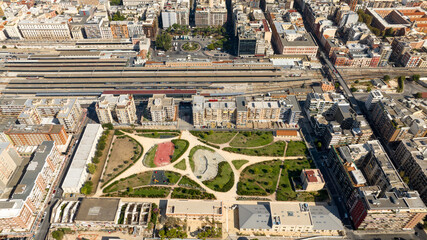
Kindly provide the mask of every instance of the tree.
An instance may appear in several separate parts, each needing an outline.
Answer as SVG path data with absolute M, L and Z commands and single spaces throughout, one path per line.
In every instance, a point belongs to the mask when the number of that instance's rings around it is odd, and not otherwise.
M 87 166 L 88 171 L 90 174 L 94 174 L 96 170 L 96 165 L 92 163 L 89 163 Z
M 172 38 L 168 33 L 164 32 L 163 33 L 157 36 L 155 43 L 157 48 L 162 49 L 166 51 L 170 50 L 172 46 Z
M 212 44 L 210 44 L 207 46 L 208 50 L 214 50 L 215 49 L 214 44 L 210 43 Z
M 418 74 L 414 74 L 412 77 L 412 81 L 418 82 L 420 79 L 420 75 Z
M 107 128 L 109 130 L 113 130 L 113 128 L 114 128 L 112 123 L 107 123 L 102 125 L 103 128 Z
M 400 76 L 398 79 L 398 85 L 397 92 L 403 92 L 404 88 L 404 82 L 406 78 L 404 77 L 406 76 Z
M 121 0 L 110 0 L 110 4 L 114 6 L 122 5 L 122 4 Z
M 389 28 L 385 30 L 385 36 L 394 36 L 394 32 L 395 32 L 393 28 Z
M 368 86 L 366 90 L 368 91 L 366 92 L 371 92 L 372 91 L 371 87 Z
M 121 15 L 120 11 L 117 11 L 117 12 L 113 14 L 112 19 L 114 21 L 122 21 L 126 19 L 126 17 L 122 15 Z
M 355 83 L 358 84 L 359 82 L 359 80 L 356 80 Z
M 357 90 L 357 88 L 353 87 L 350 88 L 351 92 L 356 92 Z
M 64 235 L 63 231 L 59 230 L 54 231 L 52 233 L 52 237 L 57 240 L 62 240 Z
M 317 141 L 316 143 L 316 147 L 319 149 L 323 148 L 322 147 L 322 142 L 321 141 Z
M 213 130 L 209 130 L 208 133 L 208 135 L 212 135 L 214 133 Z
M 422 98 L 422 94 L 423 93 L 419 92 L 415 94 L 415 98 Z
M 335 82 L 335 84 L 334 84 L 336 89 L 340 87 L 340 86 L 339 82 Z
M 81 193 L 85 195 L 87 195 L 91 194 L 93 186 L 93 183 L 90 181 L 86 181 L 82 188 L 80 190 Z
M 385 75 L 383 78 L 383 80 L 387 82 L 388 81 L 390 80 L 390 76 L 389 75 Z
M 4 49 L 8 48 L 4 45 L 1 47 Z

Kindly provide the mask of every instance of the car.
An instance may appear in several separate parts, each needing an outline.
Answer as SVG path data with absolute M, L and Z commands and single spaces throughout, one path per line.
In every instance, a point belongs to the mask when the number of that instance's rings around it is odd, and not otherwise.
M 53 190 L 53 194 L 57 193 L 56 192 L 56 190 Z

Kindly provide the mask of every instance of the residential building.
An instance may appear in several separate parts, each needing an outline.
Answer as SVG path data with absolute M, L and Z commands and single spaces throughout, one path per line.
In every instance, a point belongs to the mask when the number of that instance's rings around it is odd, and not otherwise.
M 34 146 L 42 144 L 45 141 L 54 141 L 56 145 L 65 145 L 68 140 L 68 136 L 63 125 L 48 124 L 38 125 L 22 125 L 15 125 L 11 126 L 8 130 L 4 132 L 12 142 L 14 146 Z
M 17 168 L 21 165 L 22 162 L 22 158 L 19 154 L 14 146 L 9 142 L 1 142 L 0 145 L 0 193 L 5 188 L 7 184 L 11 179 Z
M 82 137 L 75 153 L 73 157 L 68 171 L 62 184 L 62 188 L 65 193 L 79 193 L 81 188 L 86 180 L 88 175 L 87 166 L 95 155 L 97 143 L 102 134 L 103 130 L 102 125 L 98 124 L 88 124 L 85 129 Z
M 111 94 L 102 94 L 98 100 L 95 106 L 98 118 L 101 124 L 109 123 L 128 124 L 134 124 L 137 122 L 136 109 L 134 101 L 133 96 L 128 94 L 124 95 L 115 96 Z
M 110 24 L 111 31 L 113 36 L 113 38 L 121 39 L 124 38 L 130 38 L 129 32 L 128 29 L 128 22 L 126 21 L 111 21 Z
M 385 229 L 409 229 L 414 227 L 427 213 L 427 209 L 416 191 L 410 191 L 397 172 L 381 145 L 379 141 L 375 140 L 362 144 L 351 145 L 337 148 L 333 147 L 329 153 L 327 165 L 333 177 L 336 181 L 339 192 L 350 215 L 353 225 L 357 229 L 364 229 L 368 230 Z
M 176 107 L 174 101 L 174 99 L 170 97 L 166 97 L 166 95 L 164 94 L 154 94 L 152 98 L 149 98 L 148 103 L 147 109 L 150 111 L 151 119 L 152 121 L 157 122 L 174 121 L 176 118 Z
M 416 138 L 408 140 L 402 140 L 394 153 L 393 159 L 397 169 L 403 176 L 408 181 L 408 185 L 413 189 L 418 191 L 421 197 L 425 204 L 427 204 L 427 166 L 426 162 L 427 158 L 425 155 L 427 148 L 427 140 L 426 136 L 421 138 Z
M 416 137 L 422 137 L 427 136 L 427 126 L 425 122 L 427 117 L 423 110 L 425 105 L 424 100 L 408 99 L 399 98 L 397 99 L 388 96 L 384 97 L 375 104 L 370 113 L 370 116 L 378 132 L 382 138 L 388 142 L 393 142 Z
M 372 110 L 373 107 L 375 103 L 376 103 L 384 97 L 381 91 L 377 90 L 374 90 L 370 92 L 368 97 L 365 103 L 365 106 L 367 110 Z
M 199 0 L 195 9 L 195 24 L 197 27 L 210 26 L 223 26 L 227 21 L 227 16 L 226 1 L 222 0 Z
M 9 199 L 3 200 L 0 201 L 0 229 L 3 235 L 14 232 L 19 231 L 24 233 L 28 232 L 39 214 L 43 214 L 41 212 L 46 204 L 50 201 L 51 197 L 49 193 L 49 187 L 55 179 L 61 167 L 61 158 L 58 150 L 57 150 L 53 141 L 45 141 L 38 147 L 34 156 L 31 160 L 23 176 L 18 183 L 13 193 Z

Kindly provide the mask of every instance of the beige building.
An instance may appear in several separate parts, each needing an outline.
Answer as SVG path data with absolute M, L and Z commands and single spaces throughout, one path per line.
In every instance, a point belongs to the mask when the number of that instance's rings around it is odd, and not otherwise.
M 109 94 L 105 94 L 100 97 L 98 102 L 96 104 L 96 110 L 98 118 L 101 124 L 108 123 L 130 124 L 134 124 L 137 120 L 135 103 L 132 95 L 126 94 L 128 95 L 122 95 L 116 96 Z
M 153 97 L 149 98 L 148 103 L 147 109 L 149 109 L 152 121 L 155 122 L 173 121 L 175 120 L 176 108 L 174 104 L 174 99 L 166 96 L 165 94 L 154 94 Z
M 187 219 L 190 220 L 196 220 L 208 218 L 217 221 L 221 221 L 223 216 L 223 208 L 222 210 L 223 205 L 221 201 L 209 200 L 172 200 L 167 200 L 166 213 L 166 217 L 172 217 L 177 218 L 183 220 Z
M 300 177 L 303 184 L 303 189 L 306 191 L 318 191 L 324 188 L 325 182 L 323 177 L 319 169 L 303 169 L 301 173 Z
M 6 186 L 8 182 L 12 177 L 15 171 L 20 165 L 22 161 L 21 157 L 18 153 L 16 149 L 12 144 L 8 142 L 3 142 L 5 143 L 0 143 L 0 190 Z
M 236 104 L 234 101 L 211 101 L 207 100 L 202 96 L 193 96 L 193 125 L 197 127 L 206 126 L 213 128 L 218 127 L 222 127 L 231 128 L 235 122 L 235 118 Z
M 22 35 L 22 37 L 28 40 L 42 40 L 46 41 L 59 40 L 71 40 L 72 38 L 70 29 L 69 20 L 64 17 L 58 17 L 60 16 L 49 19 L 45 18 L 37 18 L 29 20 L 23 20 L 18 23 L 18 27 Z

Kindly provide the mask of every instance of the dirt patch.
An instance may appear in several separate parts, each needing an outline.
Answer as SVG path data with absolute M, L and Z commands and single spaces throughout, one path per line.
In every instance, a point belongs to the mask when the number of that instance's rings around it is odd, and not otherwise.
M 117 137 L 113 143 L 111 152 L 107 162 L 107 166 L 104 173 L 103 178 L 104 182 L 106 182 L 114 177 L 123 170 L 133 163 L 133 157 L 138 155 L 142 150 L 140 146 L 134 142 L 131 138 L 127 137 L 123 137 L 121 138 Z

